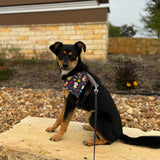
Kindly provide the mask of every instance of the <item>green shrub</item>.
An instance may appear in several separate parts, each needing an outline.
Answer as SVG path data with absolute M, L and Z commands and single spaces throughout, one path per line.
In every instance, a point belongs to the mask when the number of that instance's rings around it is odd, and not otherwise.
M 0 60 L 0 81 L 2 81 L 6 80 L 12 76 L 13 76 L 13 70 L 8 67 L 8 63 L 4 63 L 4 61 L 2 60 Z
M 116 88 L 121 89 L 133 89 L 138 86 L 137 77 L 136 68 L 137 70 L 137 64 L 131 61 L 132 60 L 125 61 L 121 61 L 119 58 L 118 63 L 114 68 L 115 76 L 115 80 Z

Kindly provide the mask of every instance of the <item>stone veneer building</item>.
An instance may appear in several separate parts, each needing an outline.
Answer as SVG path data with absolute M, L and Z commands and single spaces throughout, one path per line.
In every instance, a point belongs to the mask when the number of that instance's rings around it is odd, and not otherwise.
M 82 58 L 88 60 L 99 60 L 105 63 L 107 56 L 108 30 L 107 17 L 109 10 L 108 4 L 108 0 L 11 0 L 3 1 L 5 0 L 0 0 L 0 47 L 2 48 L 19 47 L 26 58 L 31 58 L 35 56 L 35 53 L 39 57 L 46 53 L 50 53 L 47 55 L 52 55 L 49 51 L 49 45 L 53 44 L 56 41 L 60 41 L 67 44 L 72 44 L 79 40 L 84 42 L 87 47 L 87 52 L 82 54 Z M 8 57 L 12 57 L 9 54 Z

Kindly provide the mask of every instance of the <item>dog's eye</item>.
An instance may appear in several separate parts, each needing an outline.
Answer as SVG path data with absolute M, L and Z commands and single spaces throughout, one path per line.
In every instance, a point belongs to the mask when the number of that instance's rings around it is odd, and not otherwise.
M 72 61 L 76 60 L 76 56 L 75 55 L 71 55 L 73 56 L 70 56 L 70 60 Z

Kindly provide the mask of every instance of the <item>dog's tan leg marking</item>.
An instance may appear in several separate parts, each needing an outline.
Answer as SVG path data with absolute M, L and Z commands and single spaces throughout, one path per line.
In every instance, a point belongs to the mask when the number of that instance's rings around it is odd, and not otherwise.
M 64 121 L 62 121 L 61 126 L 58 132 L 53 136 L 52 136 L 50 140 L 55 141 L 57 141 L 61 139 L 61 138 L 67 130 L 68 125 L 73 115 L 74 111 L 72 111 L 68 116 L 66 120 Z
M 83 129 L 87 131 L 94 131 L 92 127 L 89 125 L 82 125 Z
M 99 139 L 96 139 L 95 144 L 98 145 L 103 145 L 107 143 L 108 142 L 102 135 L 97 132 L 95 133 L 98 135 Z M 90 140 L 83 141 L 84 144 L 88 146 L 93 146 L 94 144 L 94 140 L 92 139 Z
M 58 128 L 62 121 L 65 109 L 65 106 L 64 106 L 61 111 L 59 115 L 58 116 L 58 117 L 53 125 L 53 126 L 47 128 L 46 131 L 49 132 L 54 132 L 56 128 L 57 129 Z
M 59 130 L 55 135 L 50 138 L 50 140 L 55 141 L 56 141 L 60 140 L 63 135 L 67 130 L 68 125 L 74 113 L 74 111 L 70 112 L 70 113 L 65 121 L 63 121 L 63 118 L 65 110 L 66 104 L 66 100 L 65 101 L 65 103 L 63 108 L 64 108 L 62 113 L 60 113 L 60 116 L 58 117 L 60 117 L 58 121 L 56 122 L 55 123 L 53 126 L 55 125 L 55 126 L 60 123 L 61 125 L 60 129 Z M 70 93 L 66 90 L 64 90 L 64 94 L 65 100 L 66 98 L 67 100 L 67 98 L 69 94 Z
M 66 105 L 66 99 L 64 102 L 64 105 L 56 121 L 53 125 L 53 126 L 47 128 L 46 131 L 49 132 L 54 132 L 56 128 L 57 129 L 61 123 L 63 119 L 64 114 Z M 67 98 L 69 94 L 70 93 L 66 90 L 64 90 L 64 97 Z

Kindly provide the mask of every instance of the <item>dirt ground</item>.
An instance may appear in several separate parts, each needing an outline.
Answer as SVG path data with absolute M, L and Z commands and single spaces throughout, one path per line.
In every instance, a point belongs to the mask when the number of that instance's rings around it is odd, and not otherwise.
M 109 91 L 113 93 L 117 92 L 128 93 L 156 93 L 160 94 L 160 89 L 158 88 L 157 87 L 157 83 L 160 83 L 160 54 L 150 55 L 137 55 L 133 56 L 119 55 L 115 55 L 109 54 L 108 56 L 107 63 L 105 64 L 99 64 L 92 62 L 86 62 L 86 63 L 89 67 L 91 71 L 99 77 L 104 85 Z M 51 89 L 62 90 L 62 86 L 63 82 L 60 78 L 60 74 L 59 69 L 56 62 L 55 61 L 51 61 L 29 60 L 19 60 L 17 61 L 9 61 L 8 64 L 13 70 L 14 68 L 14 75 L 8 80 L 2 82 L 1 80 L 0 85 L 0 87 L 18 87 L 22 88 L 43 89 Z M 124 61 L 125 60 L 130 59 L 137 64 L 138 68 L 137 69 L 137 73 L 138 77 L 137 78 L 138 86 L 136 89 L 128 90 L 121 90 L 116 88 L 115 85 L 115 78 L 114 67 L 118 64 L 118 60 L 119 58 Z

